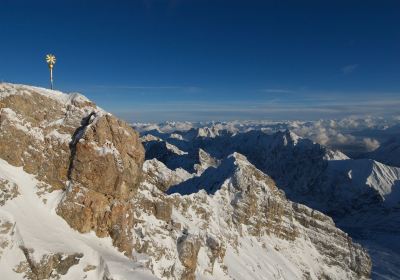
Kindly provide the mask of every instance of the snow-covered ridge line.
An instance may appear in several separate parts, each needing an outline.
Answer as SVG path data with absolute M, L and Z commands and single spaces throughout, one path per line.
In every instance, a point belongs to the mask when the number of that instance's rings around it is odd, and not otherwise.
M 80 103 L 82 104 L 87 103 L 91 103 L 91 101 L 83 95 L 79 93 L 71 93 L 67 94 L 57 90 L 53 90 L 40 87 L 23 85 L 17 84 L 4 83 L 0 83 L 0 100 L 8 96 L 13 95 L 18 95 L 25 94 L 29 95 L 33 92 L 39 94 L 63 104 Z

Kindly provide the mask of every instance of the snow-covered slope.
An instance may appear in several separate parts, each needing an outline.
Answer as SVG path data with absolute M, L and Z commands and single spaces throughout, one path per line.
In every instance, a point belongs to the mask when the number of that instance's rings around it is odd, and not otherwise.
M 334 161 L 329 162 L 328 172 L 330 172 L 330 180 L 335 182 L 336 196 L 339 196 L 339 192 L 344 196 L 350 197 L 349 193 L 356 192 L 356 194 L 352 194 L 353 197 L 359 197 L 359 204 L 365 204 L 369 201 L 366 199 L 367 193 L 371 192 L 376 195 L 379 200 L 387 208 L 400 206 L 400 168 L 391 167 L 372 160 L 364 159 L 350 160 Z M 352 201 L 353 207 L 361 206 Z M 348 175 L 342 178 L 343 174 L 347 174 Z
M 399 167 L 400 167 L 400 136 L 396 137 L 393 137 L 386 142 L 382 143 L 379 148 L 365 155 L 365 157 L 366 157 L 379 161 L 388 165 Z
M 292 279 L 329 277 L 335 279 L 346 279 L 361 278 L 369 265 L 359 246 L 348 246 L 349 237 L 343 232 L 335 228 L 333 220 L 319 212 L 302 205 L 290 202 L 276 186 L 273 180 L 254 167 L 242 154 L 234 153 L 225 159 L 218 167 L 208 169 L 199 177 L 195 177 L 169 189 L 171 203 L 173 203 L 172 219 L 187 231 L 184 236 L 189 236 L 200 244 L 199 257 L 202 261 L 198 263 L 196 270 L 199 279 L 209 271 L 217 271 L 211 278 L 224 279 Z M 148 246 L 156 252 L 170 246 L 168 240 L 160 243 L 151 235 Z M 154 186 L 145 183 L 142 197 L 149 197 L 145 190 L 157 192 Z M 146 228 L 147 232 L 161 230 L 153 224 L 149 226 L 146 222 L 141 226 Z M 355 268 L 356 274 L 347 272 L 342 268 L 349 266 Z M 164 272 L 163 266 L 155 261 L 154 268 Z M 364 261 L 356 261 L 351 254 L 359 255 Z M 172 253 L 174 248 L 169 247 Z M 226 256 L 221 258 L 221 254 Z
M 190 141 L 173 139 L 174 145 L 189 153 L 184 157 L 174 157 L 174 167 L 179 166 L 183 168 L 189 164 L 186 157 L 196 161 L 195 155 L 200 149 L 211 155 L 215 160 L 220 160 L 232 153 L 239 152 L 246 156 L 251 163 L 274 179 L 280 189 L 284 190 L 290 200 L 302 203 L 331 215 L 342 228 L 349 231 L 357 238 L 364 237 L 360 240 L 366 246 L 371 249 L 373 261 L 382 264 L 381 260 L 385 254 L 375 249 L 386 250 L 393 255 L 393 248 L 384 245 L 385 236 L 394 242 L 400 242 L 394 231 L 400 236 L 399 228 L 396 222 L 399 216 L 398 210 L 400 199 L 400 169 L 383 164 L 376 161 L 365 159 L 352 160 L 339 151 L 333 151 L 309 140 L 300 138 L 291 131 L 279 132 L 272 135 L 252 130 L 253 131 L 215 137 L 201 137 Z M 192 192 L 198 189 L 204 189 L 212 193 L 214 187 L 221 183 L 225 169 L 211 168 L 204 171 L 204 176 L 196 177 L 172 187 L 169 191 L 178 191 L 184 193 Z M 393 262 L 388 258 L 381 267 L 374 266 L 375 271 L 379 271 L 378 279 L 393 276 Z M 377 228 L 369 226 L 379 224 L 379 238 L 370 232 L 377 232 Z M 352 219 L 357 219 L 358 223 L 352 223 Z M 168 137 L 164 137 L 165 141 L 171 141 Z M 369 244 L 377 244 L 372 248 Z M 157 158 L 158 153 L 153 151 Z M 221 168 L 225 166 L 223 161 Z M 399 248 L 396 254 L 400 254 Z M 388 219 L 387 215 L 393 218 Z
M 38 279 L 57 279 L 66 275 L 68 279 L 106 279 L 110 278 L 115 279 L 157 279 L 138 262 L 134 263 L 115 248 L 110 238 L 99 238 L 93 233 L 81 234 L 74 230 L 59 216 L 55 212 L 55 208 L 62 196 L 62 191 L 55 191 L 48 193 L 48 185 L 37 180 L 34 176 L 23 171 L 22 167 L 15 167 L 0 158 L 0 189 L 2 196 L 0 200 L 0 239 L 1 244 L 0 261 L 1 279 Z M 11 191 L 4 185 L 13 186 L 13 196 L 7 196 Z

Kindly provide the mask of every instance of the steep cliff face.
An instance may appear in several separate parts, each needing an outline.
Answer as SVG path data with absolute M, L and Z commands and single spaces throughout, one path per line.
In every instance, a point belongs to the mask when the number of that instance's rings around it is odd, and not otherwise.
M 299 278 L 308 276 L 312 278 L 320 279 L 324 277 L 336 279 L 355 278 L 360 279 L 369 277 L 371 262 L 366 252 L 359 245 L 352 243 L 351 238 L 344 232 L 336 228 L 331 218 L 306 206 L 288 201 L 283 192 L 278 189 L 272 179 L 253 166 L 242 154 L 234 153 L 222 162 L 218 168 L 206 171 L 200 177 L 194 178 L 170 189 L 169 193 L 177 193 L 196 194 L 185 199 L 198 197 L 188 205 L 196 205 L 192 211 L 201 213 L 205 217 L 205 223 L 202 227 L 206 233 L 199 234 L 205 236 L 210 233 L 225 246 L 230 246 L 236 249 L 241 247 L 241 237 L 256 237 L 261 240 L 268 236 L 283 241 L 278 243 L 277 248 L 287 258 L 302 260 L 295 263 L 303 274 L 295 276 Z M 310 269 L 312 262 L 305 261 L 312 259 L 320 261 L 320 268 Z M 220 224 L 219 228 L 214 233 L 213 224 Z M 187 216 L 188 211 L 184 206 L 182 213 Z M 198 201 L 200 196 L 204 200 L 203 204 Z M 291 249 L 285 246 L 290 243 Z M 264 246 L 262 241 L 258 246 Z M 216 213 L 216 209 L 223 210 Z
M 245 156 L 236 152 L 220 161 L 202 150 L 197 156 L 201 160 L 193 175 L 181 169 L 172 170 L 156 159 L 144 161 L 144 151 L 137 134 L 129 125 L 102 110 L 80 95 L 72 95 L 31 87 L 0 83 L 0 266 L 9 279 L 27 278 L 32 279 L 151 279 L 155 277 L 161 279 L 365 279 L 370 277 L 371 261 L 365 250 L 355 243 L 342 231 L 336 228 L 331 218 L 306 206 L 289 201 L 272 179 L 249 162 Z M 166 150 L 185 157 L 177 147 L 165 145 Z M 108 241 L 126 256 L 114 251 Z M 76 231 L 70 230 L 64 220 Z M 93 231 L 98 237 L 90 236 Z
M 129 200 L 134 196 L 141 179 L 141 170 L 144 157 L 143 149 L 136 133 L 125 123 L 109 115 L 94 113 L 87 117 L 84 124 L 77 130 L 71 143 L 71 159 L 69 169 L 69 183 L 65 195 L 57 209 L 57 213 L 61 216 L 74 228 L 84 233 L 94 230 L 99 237 L 111 236 L 116 246 L 128 255 L 132 255 L 132 244 L 130 234 L 130 229 L 133 223 L 130 213 L 132 212 L 132 205 Z

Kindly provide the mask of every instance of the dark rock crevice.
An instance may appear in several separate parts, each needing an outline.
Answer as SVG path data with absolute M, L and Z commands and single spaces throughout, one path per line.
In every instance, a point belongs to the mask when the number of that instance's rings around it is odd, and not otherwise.
M 83 118 L 81 122 L 81 126 L 75 130 L 74 134 L 73 132 L 72 140 L 69 144 L 70 154 L 68 171 L 67 176 L 68 180 L 71 180 L 71 174 L 73 167 L 73 163 L 75 158 L 76 152 L 76 146 L 78 142 L 82 137 L 86 129 L 86 128 L 90 123 L 91 117 L 95 115 L 96 114 L 95 112 L 91 112 L 87 117 Z

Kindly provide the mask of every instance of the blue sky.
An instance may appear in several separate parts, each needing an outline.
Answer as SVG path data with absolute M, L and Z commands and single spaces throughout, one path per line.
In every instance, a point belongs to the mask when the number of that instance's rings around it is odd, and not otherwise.
M 110 1 L 40 1 L 0 0 L 0 80 L 48 87 L 48 70 L 43 56 L 51 51 L 58 59 L 55 69 L 55 87 L 61 91 L 80 91 L 105 109 L 130 121 L 266 119 L 305 119 L 336 118 L 351 115 L 400 115 L 400 1 L 298 1 L 172 0 Z

